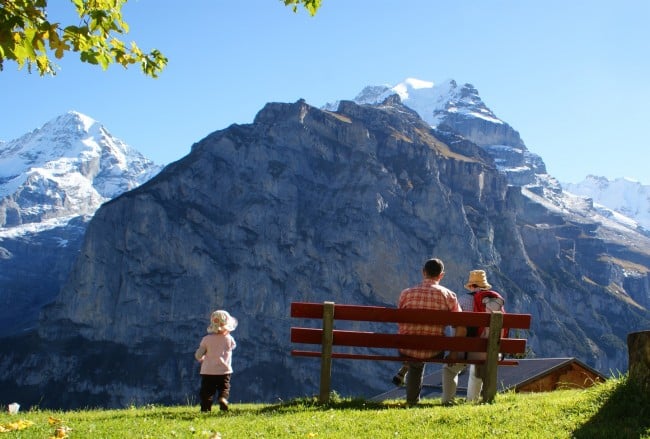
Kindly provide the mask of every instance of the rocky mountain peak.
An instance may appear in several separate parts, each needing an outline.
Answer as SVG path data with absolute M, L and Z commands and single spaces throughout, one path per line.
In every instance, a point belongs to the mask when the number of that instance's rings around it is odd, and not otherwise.
M 477 89 L 471 84 L 466 83 L 462 87 L 458 87 L 454 80 L 449 80 L 441 86 L 448 91 L 444 94 L 445 98 L 441 100 L 444 107 L 434 110 L 432 126 L 438 126 L 449 114 L 454 113 L 465 117 L 483 119 L 495 124 L 503 124 L 504 122 L 497 118 L 494 114 L 485 104 L 480 97 Z
M 110 134 L 107 129 L 93 119 L 78 112 L 71 111 L 48 122 L 40 128 L 17 139 L 4 143 L 0 152 L 0 227 L 11 227 L 29 223 L 37 223 L 47 219 L 94 213 L 100 204 L 146 181 L 159 171 L 159 167 L 123 142 Z

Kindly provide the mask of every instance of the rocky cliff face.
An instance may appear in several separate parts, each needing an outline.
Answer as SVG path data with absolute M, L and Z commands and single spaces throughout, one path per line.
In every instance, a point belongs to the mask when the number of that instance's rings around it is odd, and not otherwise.
M 198 388 L 198 367 L 192 356 L 213 309 L 225 308 L 238 318 L 232 397 L 233 401 L 269 401 L 317 393 L 319 361 L 289 357 L 289 339 L 289 302 L 293 300 L 394 305 L 401 290 L 419 281 L 423 260 L 436 255 L 447 262 L 445 284 L 460 293 L 469 269 L 486 268 L 491 283 L 506 297 L 509 311 L 533 314 L 533 328 L 527 336 L 532 356 L 574 356 L 603 371 L 626 369 L 625 334 L 650 324 L 647 306 L 649 239 L 572 213 L 553 182 L 523 188 L 510 184 L 488 152 L 449 130 L 434 130 L 394 96 L 374 107 L 342 101 L 335 112 L 316 109 L 301 101 L 291 104 L 268 104 L 250 125 L 234 125 L 197 142 L 188 156 L 171 165 L 146 184 L 101 206 L 89 225 L 81 253 L 61 294 L 43 313 L 38 334 L 7 340 L 10 351 L 0 359 L 0 384 L 5 395 L 28 395 L 42 406 L 123 406 L 135 403 L 186 403 L 195 399 Z M 341 394 L 369 396 L 387 389 L 396 365 L 389 363 L 335 361 L 333 388 Z M 41 379 L 43 360 L 52 365 Z M 622 235 L 634 239 L 634 245 L 620 241 Z

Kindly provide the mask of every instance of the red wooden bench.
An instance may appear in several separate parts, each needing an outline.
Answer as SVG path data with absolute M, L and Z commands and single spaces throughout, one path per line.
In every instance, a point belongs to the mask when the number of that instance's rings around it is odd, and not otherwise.
M 329 401 L 331 378 L 331 363 L 333 358 L 361 360 L 405 361 L 410 359 L 399 354 L 398 349 L 418 349 L 440 351 L 473 352 L 485 353 L 486 360 L 462 360 L 463 363 L 485 365 L 485 371 L 482 396 L 484 402 L 492 402 L 496 394 L 497 384 L 497 365 L 518 365 L 517 359 L 500 358 L 500 354 L 507 355 L 524 354 L 526 349 L 526 339 L 501 337 L 503 328 L 526 330 L 530 328 L 531 318 L 530 314 L 457 312 L 335 304 L 331 302 L 318 303 L 292 302 L 291 307 L 291 318 L 318 319 L 323 325 L 319 327 L 291 327 L 291 343 L 321 345 L 321 350 L 292 349 L 291 356 L 321 357 L 320 395 L 319 400 L 324 403 Z M 347 330 L 334 329 L 334 321 L 393 323 L 423 323 L 447 326 L 490 327 L 489 338 L 413 335 L 397 334 L 397 325 L 386 325 L 386 332 Z M 424 361 L 440 363 L 457 363 L 461 361 L 435 357 Z M 374 351 L 355 352 L 349 348 L 373 348 Z M 347 352 L 335 351 L 333 347 L 347 347 Z M 376 353 L 377 349 L 391 351 Z

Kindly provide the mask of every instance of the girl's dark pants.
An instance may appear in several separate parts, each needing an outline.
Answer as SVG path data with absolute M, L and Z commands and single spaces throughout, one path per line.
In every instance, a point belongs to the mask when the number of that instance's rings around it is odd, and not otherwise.
M 228 399 L 230 391 L 230 382 L 231 374 L 227 374 L 223 375 L 201 375 L 201 387 L 200 389 L 201 411 L 210 411 L 216 394 L 217 401 L 221 398 Z

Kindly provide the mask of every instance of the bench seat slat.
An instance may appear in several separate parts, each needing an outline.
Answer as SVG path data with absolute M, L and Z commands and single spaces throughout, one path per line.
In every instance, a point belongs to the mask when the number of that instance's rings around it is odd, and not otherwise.
M 402 362 L 407 361 L 420 361 L 442 363 L 452 363 L 475 364 L 483 364 L 485 360 L 454 360 L 437 358 L 428 360 L 421 360 L 403 356 L 380 355 L 368 354 L 357 354 L 334 352 L 331 354 L 332 358 L 347 359 L 373 360 L 382 361 L 398 361 Z M 316 351 L 292 350 L 291 352 L 291 356 L 311 357 L 316 358 L 321 357 L 321 352 Z M 517 365 L 520 363 L 515 359 L 503 359 L 498 362 L 499 365 Z
M 487 348 L 487 339 L 476 337 L 456 337 L 378 333 L 354 331 L 333 330 L 333 346 L 340 346 L 380 348 L 409 348 L 423 350 L 434 350 L 438 351 L 451 350 L 462 352 L 485 352 Z M 307 344 L 322 344 L 322 329 L 291 327 L 291 342 Z M 520 353 L 525 351 L 526 339 L 505 338 L 501 340 L 499 352 L 504 353 Z

